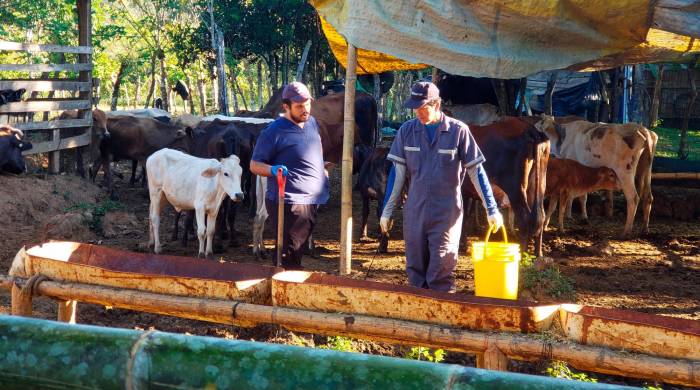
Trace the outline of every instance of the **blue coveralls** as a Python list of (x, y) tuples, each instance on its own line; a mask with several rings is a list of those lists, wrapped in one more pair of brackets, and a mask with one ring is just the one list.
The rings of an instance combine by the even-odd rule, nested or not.
[(461, 185), (466, 175), (467, 169), (483, 162), (484, 158), (467, 126), (461, 122), (443, 115), (432, 143), (428, 139), (425, 126), (417, 119), (405, 122), (398, 131), (387, 158), (398, 164), (405, 164), (407, 168), (406, 174), (410, 179), (407, 201), (404, 207), (404, 234), (406, 257), (406, 267), (409, 283), (413, 286), (443, 291), (454, 291), (454, 272), (457, 262), (463, 214), (463, 205), (461, 191)]

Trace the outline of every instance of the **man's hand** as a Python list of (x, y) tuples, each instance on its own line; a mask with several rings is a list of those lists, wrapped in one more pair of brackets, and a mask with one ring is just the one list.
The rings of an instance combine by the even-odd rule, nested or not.
[(383, 234), (388, 234), (388, 233), (391, 228), (391, 220), (388, 218), (384, 217), (380, 217), (380, 229)]
[(271, 176), (276, 177), (279, 169), (283, 170), (282, 171), (282, 176), (286, 177), (288, 174), (288, 170), (286, 166), (284, 165), (274, 165), (270, 167)]
[(498, 211), (491, 215), (488, 215), (488, 223), (491, 230), (491, 232), (495, 233), (496, 232), (503, 227), (504, 222), (502, 214)]

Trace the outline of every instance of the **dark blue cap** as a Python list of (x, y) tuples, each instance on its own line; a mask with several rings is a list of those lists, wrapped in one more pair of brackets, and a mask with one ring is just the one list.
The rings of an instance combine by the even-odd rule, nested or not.
[(411, 95), (409, 99), (403, 104), (405, 108), (413, 109), (417, 109), (425, 104), (430, 101), (440, 97), (439, 90), (436, 85), (430, 82), (417, 82), (412, 86), (411, 91)]
[(313, 100), (313, 99), (307, 87), (303, 83), (295, 81), (285, 86), (282, 95), (282, 100), (290, 100), (298, 103), (303, 102), (310, 99)]

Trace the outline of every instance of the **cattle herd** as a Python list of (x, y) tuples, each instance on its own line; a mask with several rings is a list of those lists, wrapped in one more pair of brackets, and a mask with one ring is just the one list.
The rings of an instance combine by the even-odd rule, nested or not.
[[(188, 231), (194, 231), (193, 221), (197, 220), (198, 256), (210, 257), (222, 238), (228, 236), (230, 246), (240, 245), (233, 229), (238, 202), (246, 200), (256, 215), (253, 224), (253, 249), (258, 256), (263, 256), (262, 233), (267, 213), (262, 199), (266, 182), (252, 175), (248, 166), (258, 134), (281, 112), (280, 93), (275, 93), (268, 104), (258, 112), (240, 112), (234, 117), (217, 116), (201, 117), (188, 115), (173, 119), (168, 112), (156, 109), (106, 112), (93, 110), (93, 142), (88, 146), (76, 149), (76, 172), (84, 174), (82, 153), (89, 152), (92, 163), (88, 176), (94, 181), (99, 171), (103, 171), (106, 190), (114, 200), (119, 196), (113, 185), (113, 161), (132, 160), (131, 185), (147, 183), (150, 197), (149, 227), (149, 244), (156, 253), (160, 253), (159, 224), (161, 211), (168, 202), (178, 211), (174, 232), (176, 238), (181, 211), (186, 217), (183, 245), (187, 243)], [(658, 138), (655, 133), (638, 124), (591, 123), (577, 117), (554, 118), (546, 115), (526, 117), (499, 117), (495, 110), (453, 107), (448, 112), (469, 124), (476, 141), (486, 158), (485, 169), (492, 184), (499, 207), (509, 211), (511, 229), (514, 220), (523, 249), (534, 239), (534, 254), (542, 256), (542, 234), (559, 204), (558, 227), (563, 233), (565, 215), (570, 214), (572, 200), (581, 200), (583, 217), (587, 218), (585, 200), (587, 193), (599, 190), (623, 190), (627, 204), (627, 215), (622, 235), (629, 238), (639, 204), (643, 218), (642, 231), (647, 232), (652, 199), (650, 184), (652, 162)], [(362, 238), (367, 238), (367, 221), (371, 201), (376, 201), (378, 211), (382, 207), (390, 164), (386, 159), (387, 147), (377, 147), (377, 107), (371, 95), (358, 93), (356, 99), (356, 132), (353, 173), (359, 173), (356, 186), (363, 198)], [(340, 163), (343, 140), (343, 94), (332, 94), (313, 100), (312, 113), (319, 124), (325, 161)], [(16, 174), (26, 171), (21, 152), (32, 148), (21, 131), (3, 124), (0, 128), (0, 170)], [(469, 179), (464, 181), (462, 191), (468, 211), (479, 198)], [(378, 250), (385, 253), (389, 237), (381, 236)], [(68, 111), (61, 114), (62, 119), (77, 118), (77, 111)], [(550, 200), (545, 213), (545, 198)]]

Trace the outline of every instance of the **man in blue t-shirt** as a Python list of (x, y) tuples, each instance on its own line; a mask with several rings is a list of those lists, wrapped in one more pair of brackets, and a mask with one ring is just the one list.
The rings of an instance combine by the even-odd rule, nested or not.
[[(284, 113), (261, 132), (254, 149), (250, 169), (253, 174), (268, 177), (268, 185), (265, 197), (266, 206), (276, 232), (277, 224), (278, 187), (276, 177), (280, 168), (286, 178), (282, 251), (282, 266), (287, 269), (303, 269), (301, 262), (304, 247), (314, 227), (318, 205), (326, 203), (329, 197), (328, 184), (319, 129), (316, 120), (310, 115), (312, 98), (306, 86), (298, 82), (293, 82), (285, 86), (282, 95), (282, 106)], [(280, 244), (276, 243), (279, 251)]]

